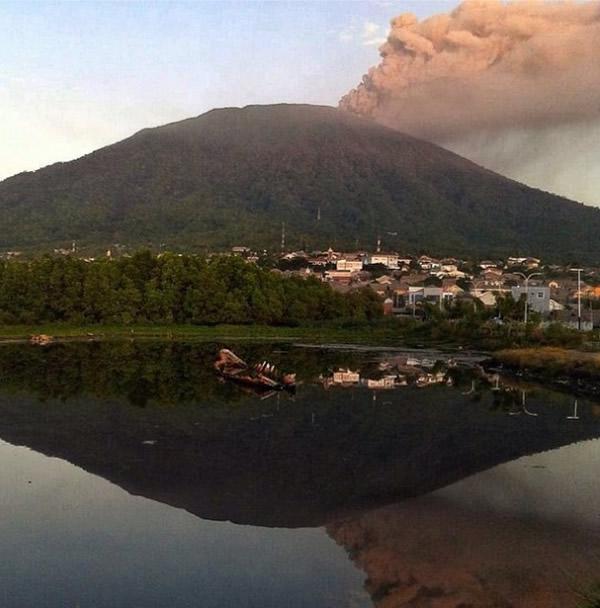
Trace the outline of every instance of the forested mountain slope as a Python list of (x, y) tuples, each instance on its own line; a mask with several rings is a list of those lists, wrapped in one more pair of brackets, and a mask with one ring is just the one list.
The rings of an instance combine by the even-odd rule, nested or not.
[(299, 105), (277, 105), (213, 110), (198, 117), (142, 131), (129, 138), (71, 162), (55, 164), (35, 172), (19, 174), (0, 183), (0, 248), (45, 248), (75, 240), (81, 245), (105, 247), (114, 242), (195, 249), (242, 245), (273, 247), (279, 242), (282, 222), (286, 224), (287, 244), (291, 247), (373, 247), (378, 234), (387, 248), (470, 254), (515, 253), (600, 261), (600, 211), (514, 182), (441, 148), (330, 107)]

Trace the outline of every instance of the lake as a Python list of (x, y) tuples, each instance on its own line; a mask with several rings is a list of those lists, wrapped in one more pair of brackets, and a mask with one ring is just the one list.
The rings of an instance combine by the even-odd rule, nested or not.
[(21, 344), (0, 345), (0, 604), (3, 608), (298, 607), (568, 608), (577, 606), (577, 592), (600, 580), (600, 404), (479, 369), (479, 354), (249, 343), (228, 346), (250, 362), (271, 361), (281, 369), (298, 373), (297, 392), (256, 392), (216, 377), (211, 364), (221, 344), (168, 341), (67, 342), (43, 347)]

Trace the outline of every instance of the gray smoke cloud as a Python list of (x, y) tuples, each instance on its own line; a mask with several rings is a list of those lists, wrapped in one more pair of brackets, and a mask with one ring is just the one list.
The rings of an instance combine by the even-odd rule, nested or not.
[[(591, 202), (600, 203), (600, 171), (588, 161), (595, 152), (600, 153), (600, 2), (545, 2), (538, 0), (507, 3), (495, 0), (467, 0), (451, 13), (437, 15), (421, 21), (409, 13), (393, 19), (387, 40), (380, 48), (381, 62), (367, 73), (360, 84), (340, 100), (340, 108), (366, 116), (413, 135), (441, 144), (487, 166), (533, 185)], [(578, 165), (573, 157), (573, 147), (582, 153), (585, 162)]]

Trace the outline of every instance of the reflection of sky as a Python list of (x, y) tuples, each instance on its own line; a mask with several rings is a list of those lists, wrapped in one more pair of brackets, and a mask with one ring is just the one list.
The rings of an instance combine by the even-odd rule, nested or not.
[(260, 528), (200, 520), (186, 512), (129, 494), (115, 486), (64, 461), (43, 456), (35, 452), (0, 442), (0, 607), (5, 608), (62, 608), (66, 606), (126, 608), (175, 607), (300, 607), (371, 606), (362, 589), (363, 575), (353, 568), (344, 550), (327, 537), (321, 529), (288, 530)]
[(544, 520), (559, 520), (573, 525), (590, 526), (600, 529), (600, 440), (591, 440), (515, 460), (463, 480), (435, 493), (440, 497), (459, 505), (476, 509), (486, 509), (526, 517), (533, 517)]

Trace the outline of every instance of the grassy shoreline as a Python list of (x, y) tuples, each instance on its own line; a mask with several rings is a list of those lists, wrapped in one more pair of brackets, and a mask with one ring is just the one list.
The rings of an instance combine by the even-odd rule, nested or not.
[(560, 373), (565, 373), (574, 376), (585, 378), (594, 378), (600, 376), (600, 353), (554, 347), (526, 347), (524, 348), (499, 350), (492, 355), (495, 360), (513, 369), (525, 370), (537, 373), (542, 373), (551, 378)]
[(264, 340), (325, 343), (332, 342), (386, 345), (404, 345), (403, 337), (397, 328), (388, 326), (368, 326), (346, 327), (309, 326), (289, 327), (254, 325), (227, 325), (205, 326), (183, 325), (105, 325), (77, 326), (58, 324), (31, 325), (14, 325), (0, 326), (0, 343), (28, 340), (32, 335), (46, 334), (57, 340), (100, 339), (182, 339), (212, 341), (227, 340)]

